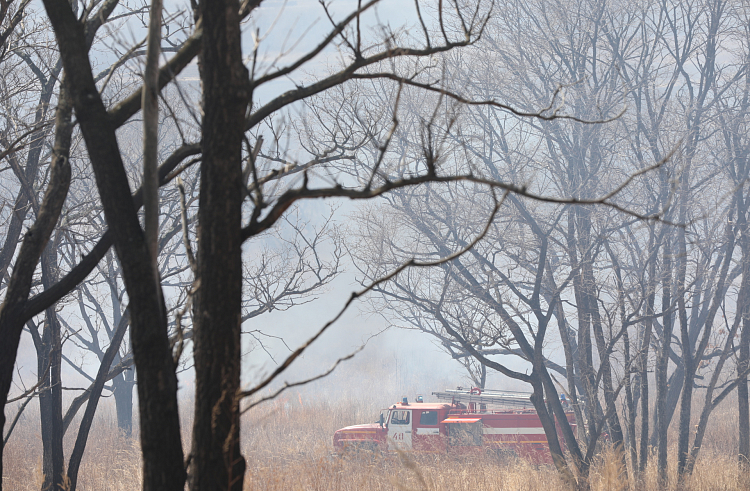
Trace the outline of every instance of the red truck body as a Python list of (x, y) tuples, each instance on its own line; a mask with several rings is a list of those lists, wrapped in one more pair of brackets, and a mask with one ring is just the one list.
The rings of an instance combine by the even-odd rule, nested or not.
[[(382, 423), (356, 425), (343, 428), (335, 432), (333, 442), (335, 450), (340, 453), (355, 450), (393, 451), (397, 448), (406, 451), (455, 455), (474, 455), (484, 453), (521, 457), (535, 464), (553, 464), (546, 436), (540, 420), (528, 399), (528, 394), (492, 391), (484, 394), (478, 389), (465, 390), (460, 389), (433, 394), (444, 400), (451, 396), (451, 402), (440, 403), (408, 402), (405, 398), (401, 403), (392, 405), (382, 417)], [(570, 412), (566, 415), (575, 432), (574, 414)], [(564, 443), (561, 432), (558, 426), (558, 438)]]

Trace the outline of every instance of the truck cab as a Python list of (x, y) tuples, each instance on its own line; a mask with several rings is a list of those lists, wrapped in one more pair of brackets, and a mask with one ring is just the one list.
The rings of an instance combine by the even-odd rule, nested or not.
[(336, 431), (333, 440), (335, 451), (340, 452), (367, 449), (371, 450), (392, 451), (398, 450), (429, 452), (444, 451), (447, 437), (447, 429), (442, 423), (451, 408), (451, 404), (431, 403), (410, 403), (405, 400), (382, 411), (380, 421), (375, 423), (349, 426)]
[(388, 449), (413, 450), (423, 452), (440, 452), (445, 451), (447, 435), (447, 429), (442, 422), (446, 417), (451, 408), (449, 404), (422, 403), (402, 404), (393, 405), (390, 409), (387, 430), (387, 443)]

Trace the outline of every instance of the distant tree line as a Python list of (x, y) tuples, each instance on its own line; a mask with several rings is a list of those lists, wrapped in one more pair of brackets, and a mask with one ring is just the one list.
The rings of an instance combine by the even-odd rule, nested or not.
[[(499, 3), (480, 41), (470, 48), (445, 55), (444, 64), (430, 69), (399, 96), (405, 111), (386, 158), (394, 168), (428, 145), (445, 172), (465, 172), (491, 180), (512, 182), (548, 199), (538, 200), (511, 193), (496, 210), (490, 189), (471, 182), (433, 183), (397, 191), (363, 208), (357, 219), (354, 253), (366, 284), (408, 259), (447, 256), (482, 236), (469, 252), (435, 269), (414, 269), (378, 286), (372, 305), (394, 324), (433, 335), (450, 355), (464, 364), (476, 386), (484, 387), (488, 368), (529, 384), (559, 469), (571, 479), (585, 480), (604, 432), (621, 454), (623, 475), (631, 469), (637, 481), (653, 454), (663, 483), (667, 481), (668, 427), (674, 419), (678, 424), (677, 458), (680, 481), (692, 472), (713, 410), (736, 389), (739, 419), (738, 463), (745, 471), (750, 453), (747, 375), (750, 370), (750, 238), (748, 224), (749, 189), (750, 19), (746, 8), (726, 1), (684, 2), (510, 1)], [(361, 111), (394, 98), (378, 79), (369, 85), (322, 95), (310, 106), (330, 126), (309, 134), (309, 139), (321, 141), (383, 125), (392, 115)], [(578, 440), (562, 415), (559, 393), (564, 393), (576, 412)], [(421, 91), (420, 82), (442, 74), (448, 76), (443, 91)], [(562, 454), (553, 422), (556, 416), (569, 451)], [(361, 157), (359, 173), (384, 164)], [(527, 113), (544, 106), (550, 119), (528, 117)], [(415, 139), (411, 130), (428, 119), (432, 124)], [(611, 206), (585, 204), (604, 195)], [(350, 101), (332, 111), (331, 100)]]

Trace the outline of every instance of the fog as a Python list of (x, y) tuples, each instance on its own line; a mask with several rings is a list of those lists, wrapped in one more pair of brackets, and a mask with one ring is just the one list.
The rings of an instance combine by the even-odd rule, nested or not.
[[(374, 407), (456, 386), (528, 391), (561, 475), (586, 476), (605, 443), (621, 456), (622, 466), (641, 476), (653, 460), (664, 480), (673, 454), (680, 479), (691, 473), (717, 408), (732, 404), (738, 419), (737, 461), (750, 458), (750, 240), (748, 179), (750, 175), (750, 13), (736, 3), (538, 1), (366, 3), (351, 1), (245, 1), (214, 31), (204, 30), (187, 3), (167, 2), (162, 20), (162, 80), (156, 118), (147, 117), (136, 104), (146, 70), (142, 49), (149, 6), (117, 5), (97, 18), (91, 7), (78, 12), (93, 30), (111, 14), (87, 48), (68, 54), (56, 18), (34, 3), (17, 6), (22, 24), (3, 17), (11, 49), (0, 52), (3, 163), (0, 173), (2, 248), (2, 363), (9, 421), (27, 400), (40, 409), (45, 455), (59, 455), (66, 426), (86, 409), (89, 416), (76, 421), (87, 435), (99, 396), (114, 400), (118, 429), (130, 437), (134, 422), (171, 433), (142, 432), (143, 449), (163, 448), (183, 482), (184, 469), (175, 394), (182, 414), (194, 412), (196, 447), (211, 419), (227, 417), (224, 437), (239, 449), (238, 414), (263, 398), (288, 397), (329, 402), (366, 400)], [(161, 182), (144, 179), (143, 122), (156, 125)], [(157, 258), (145, 266), (141, 222), (158, 217)], [(129, 198), (139, 188), (139, 207), (149, 183), (160, 187), (157, 205), (141, 212)], [(230, 69), (205, 53), (226, 41)], [(72, 73), (87, 57), (92, 77)], [(226, 31), (216, 45), (199, 43)], [(71, 81), (70, 94), (61, 89), (62, 76)]]

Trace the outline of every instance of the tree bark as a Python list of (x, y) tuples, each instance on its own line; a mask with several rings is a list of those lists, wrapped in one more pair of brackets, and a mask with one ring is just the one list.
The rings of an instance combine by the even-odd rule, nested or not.
[[(64, 464), (63, 439), (61, 366), (62, 362), (61, 327), (57, 316), (55, 304), (46, 310), (46, 318), (44, 323), (41, 347), (42, 351), (37, 355), (39, 371), (44, 380), (40, 387), (39, 401), (40, 409), (41, 432), (43, 447), (43, 478), (42, 491), (51, 490), (55, 491), (64, 489)], [(53, 241), (48, 244), (42, 257), (42, 280), (45, 287), (54, 283), (57, 279), (57, 244)]]
[[(158, 130), (159, 126), (158, 101), (159, 86), (158, 81), (158, 68), (161, 38), (161, 22), (162, 4), (161, 0), (152, 0), (149, 16), (149, 22), (142, 102), (143, 124), (143, 176), (144, 228), (145, 236), (151, 259), (153, 272), (157, 272), (159, 213), (159, 201), (158, 194), (159, 182), (157, 169), (158, 165)], [(159, 281), (155, 275), (154, 281)]]
[(198, 286), (194, 320), (194, 354), (196, 378), (195, 411), (190, 473), (190, 483), (192, 491), (227, 490), (242, 490), (246, 462), (240, 453), (238, 392), (240, 388), (241, 344), (242, 257), (241, 208), (243, 199), (242, 180), (242, 148), (244, 119), (249, 97), (248, 73), (242, 61), (239, 4), (236, 0), (200, 2), (203, 36), (201, 76), (204, 90), (204, 108), (198, 240)]

